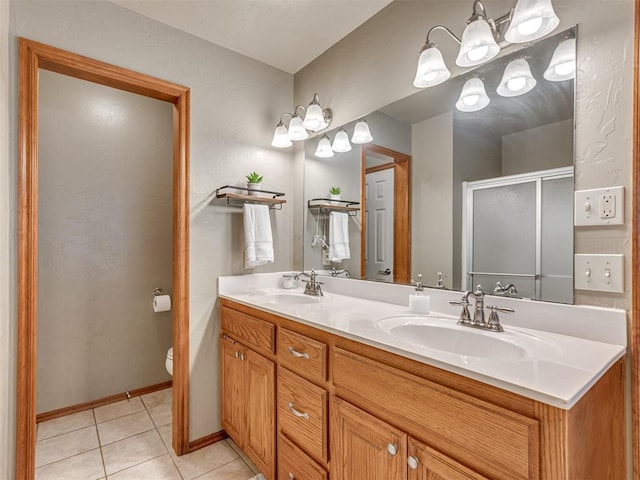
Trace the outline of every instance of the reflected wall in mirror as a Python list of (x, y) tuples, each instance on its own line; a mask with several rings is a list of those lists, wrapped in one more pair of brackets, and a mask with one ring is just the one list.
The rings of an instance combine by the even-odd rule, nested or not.
[[(440, 272), (448, 289), (464, 290), (481, 283), (485, 292), (567, 303), (573, 302), (573, 217), (574, 77), (559, 81), (547, 72), (556, 47), (569, 38), (575, 38), (576, 27), (527, 46), (432, 88), (428, 88), (366, 116), (374, 141), (328, 158), (315, 158), (318, 137), (305, 141), (305, 200), (328, 196), (329, 186), (342, 186), (342, 199), (361, 203), (360, 212), (348, 218), (349, 257), (333, 263), (327, 256), (327, 249), (313, 239), (331, 237), (331, 213), (307, 209), (305, 223), (304, 266), (328, 273), (347, 269), (353, 278), (407, 283), (420, 272), (427, 286), (435, 286)], [(507, 97), (496, 93), (508, 63), (525, 58), (537, 85), (525, 94)], [(464, 83), (471, 79), (482, 79), (490, 103), (480, 110), (471, 112), (457, 109)], [(397, 187), (396, 158), (402, 158), (410, 180), (405, 189)], [(410, 215), (404, 224), (396, 206), (405, 202)], [(351, 136), (356, 121), (342, 126)], [(327, 133), (332, 140), (337, 130)]]

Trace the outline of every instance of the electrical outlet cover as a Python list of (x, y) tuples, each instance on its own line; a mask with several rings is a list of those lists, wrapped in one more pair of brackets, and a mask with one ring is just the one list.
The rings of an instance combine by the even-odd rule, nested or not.
[(574, 226), (597, 226), (620, 225), (624, 224), (624, 187), (618, 186), (606, 188), (586, 190), (579, 190), (575, 191), (574, 213)]

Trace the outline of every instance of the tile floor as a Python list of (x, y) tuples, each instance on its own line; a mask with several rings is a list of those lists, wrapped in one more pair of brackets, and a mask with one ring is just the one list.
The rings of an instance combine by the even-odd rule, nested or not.
[(171, 446), (171, 388), (38, 424), (36, 450), (36, 480), (112, 480), (193, 480), (243, 480), (263, 478), (252, 464), (230, 439), (207, 447), (187, 455), (177, 457)]

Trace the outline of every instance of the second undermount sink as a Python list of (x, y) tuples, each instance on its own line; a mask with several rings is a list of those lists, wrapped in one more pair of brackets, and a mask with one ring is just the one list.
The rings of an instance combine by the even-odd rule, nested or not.
[(301, 292), (270, 292), (268, 293), (257, 294), (251, 298), (258, 303), (275, 305), (280, 304), (298, 305), (319, 303), (322, 297), (307, 295)]
[[(458, 325), (449, 320), (445, 321), (427, 317), (391, 317), (378, 322), (378, 326), (390, 335), (415, 345), (455, 354), (467, 356), (499, 360), (525, 360), (531, 356), (529, 349), (519, 343), (514, 334), (489, 332)], [(523, 334), (522, 343), (532, 342), (527, 335)]]

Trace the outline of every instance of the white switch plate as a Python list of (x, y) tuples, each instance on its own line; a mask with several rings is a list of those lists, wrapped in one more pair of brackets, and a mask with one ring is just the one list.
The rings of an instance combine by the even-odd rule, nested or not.
[(574, 226), (580, 226), (611, 225), (620, 225), (624, 224), (624, 187), (618, 186), (607, 188), (575, 191), (574, 216)]
[(574, 257), (574, 273), (575, 289), (610, 292), (624, 293), (624, 254), (576, 254)]

